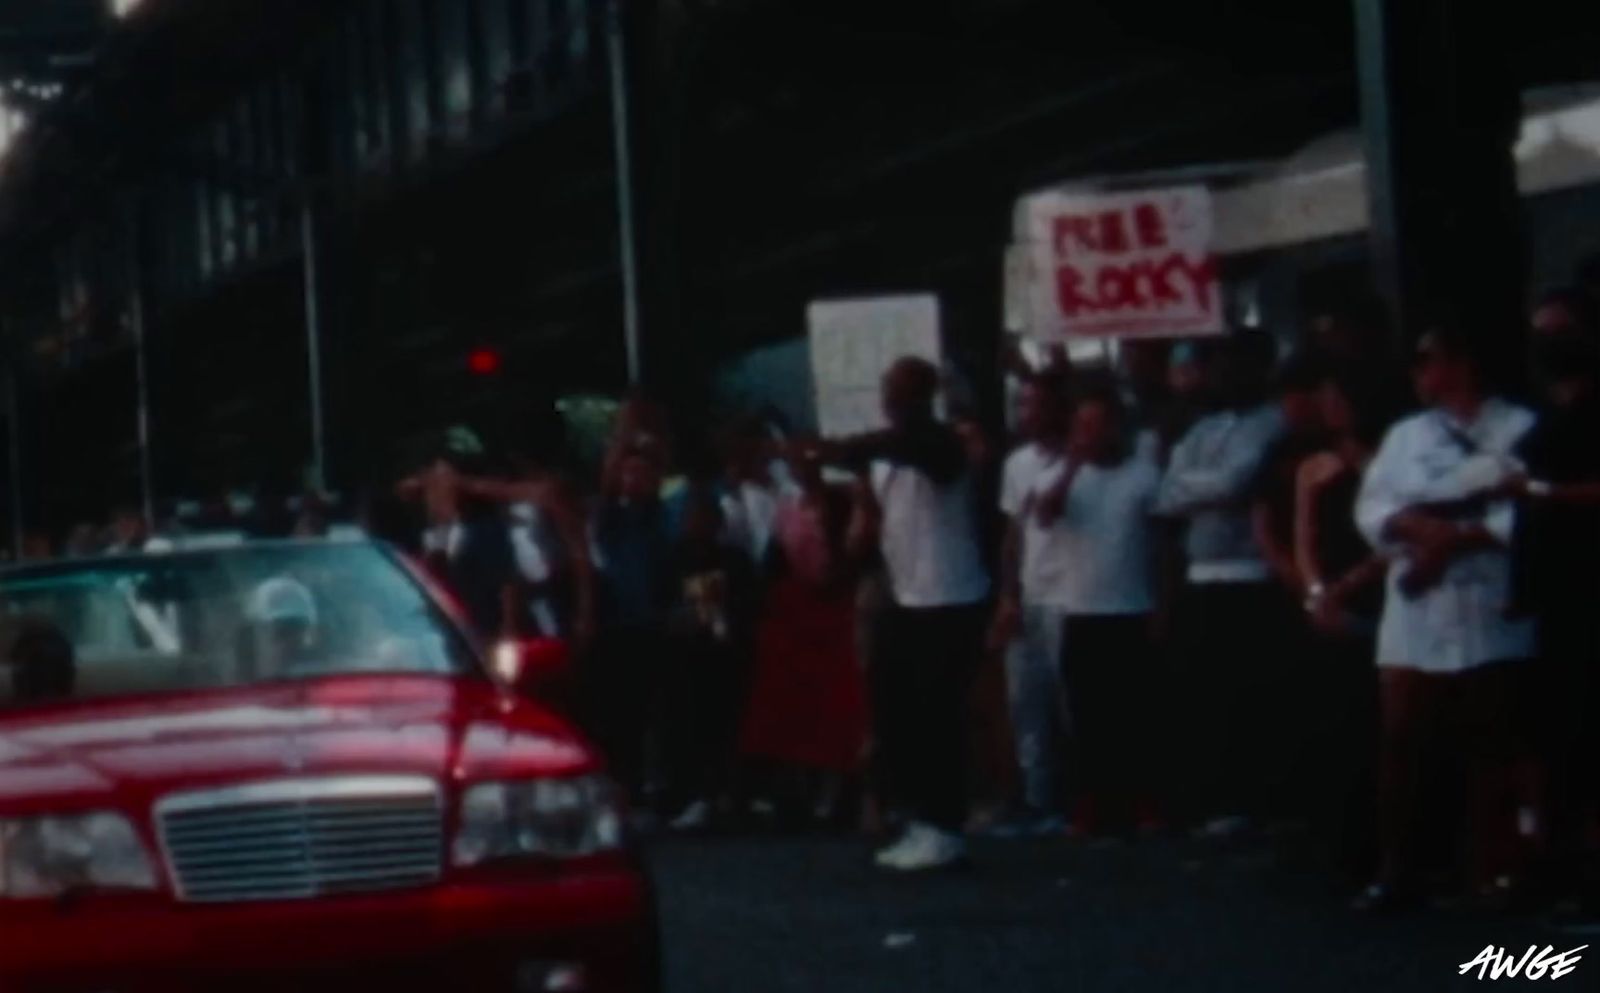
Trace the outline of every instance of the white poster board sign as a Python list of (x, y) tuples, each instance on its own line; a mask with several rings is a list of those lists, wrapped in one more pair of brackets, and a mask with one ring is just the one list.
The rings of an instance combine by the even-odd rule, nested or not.
[(1222, 334), (1224, 303), (1212, 244), (1213, 220), (1210, 193), (1203, 185), (1111, 194), (1054, 192), (1034, 197), (1027, 207), (1027, 241), (1033, 261), (1031, 272), (1031, 331), (1042, 337), (1168, 337)]
[(836, 437), (885, 428), (880, 402), (880, 381), (884, 372), (901, 356), (923, 357), (938, 366), (941, 362), (938, 297), (931, 294), (815, 301), (809, 305), (807, 315), (811, 360), (819, 428), (824, 436)]
[(1010, 244), (1005, 251), (1003, 266), (1003, 309), (1002, 318), (1004, 331), (1016, 334), (1027, 334), (1031, 323), (1031, 289), (1034, 283), (1033, 272), (1034, 260), (1026, 244)]

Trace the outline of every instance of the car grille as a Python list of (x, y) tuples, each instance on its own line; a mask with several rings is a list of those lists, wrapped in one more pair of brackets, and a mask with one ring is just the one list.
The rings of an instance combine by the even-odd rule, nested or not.
[(279, 781), (226, 789), (170, 795), (157, 804), (156, 817), (161, 841), (179, 899), (211, 903), (302, 899), (413, 887), (437, 881), (442, 869), (442, 803), (437, 783), (422, 777), (367, 776)]

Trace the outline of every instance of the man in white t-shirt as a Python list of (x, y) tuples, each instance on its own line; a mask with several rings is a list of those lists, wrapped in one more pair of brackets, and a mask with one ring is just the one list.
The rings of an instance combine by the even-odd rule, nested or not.
[(1000, 508), (1008, 521), (1000, 554), (1001, 594), (991, 630), (991, 646), (1004, 648), (1008, 700), (1017, 763), (1022, 777), (1022, 807), (1016, 816), (995, 829), (998, 836), (1048, 835), (1066, 827), (1059, 814), (1058, 756), (1067, 720), (1060, 675), (1064, 613), (1062, 583), (1068, 565), (1058, 530), (1040, 523), (1030, 511), (1036, 497), (1060, 474), (1065, 450), (1065, 384), (1062, 377), (1035, 375), (1024, 380), (1018, 392), (1017, 427), (1025, 441), (1008, 456), (1002, 473)]
[(821, 446), (828, 460), (868, 467), (877, 510), (879, 552), (884, 562), (891, 603), (879, 621), (871, 675), (876, 749), (889, 800), (912, 817), (902, 838), (876, 854), (876, 865), (896, 871), (919, 871), (949, 866), (965, 860), (966, 848), (960, 831), (965, 819), (966, 713), (970, 684), (981, 660), (990, 583), (979, 534), (973, 453), (953, 429), (934, 418), (934, 401), (939, 389), (939, 371), (925, 360), (907, 357), (896, 362), (883, 378), (883, 402), (889, 430)]
[(1075, 827), (1091, 834), (1108, 821), (1149, 830), (1156, 822), (1151, 742), (1157, 729), (1151, 724), (1153, 690), (1160, 685), (1150, 631), (1157, 604), (1155, 506), (1161, 483), (1161, 471), (1125, 430), (1126, 410), (1113, 384), (1081, 390), (1073, 410), (1065, 457), (1041, 477), (1038, 490), (1026, 509), (1031, 525), (1048, 529), (1051, 553), (1058, 565), (1050, 587), (1050, 604), (1064, 615), (1062, 673), (1071, 716), (1080, 789), (1074, 815)]

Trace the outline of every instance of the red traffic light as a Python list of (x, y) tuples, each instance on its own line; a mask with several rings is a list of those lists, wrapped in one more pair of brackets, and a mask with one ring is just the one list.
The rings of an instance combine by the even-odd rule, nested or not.
[(502, 366), (502, 357), (496, 350), (488, 348), (478, 348), (471, 351), (467, 357), (467, 367), (472, 374), (482, 376), (492, 375), (498, 372)]

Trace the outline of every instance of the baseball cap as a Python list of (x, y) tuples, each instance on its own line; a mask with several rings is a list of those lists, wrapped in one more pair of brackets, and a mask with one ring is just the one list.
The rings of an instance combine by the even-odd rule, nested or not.
[(317, 608), (311, 592), (302, 583), (287, 577), (275, 577), (263, 581), (251, 594), (245, 611), (251, 621), (264, 624), (298, 622), (313, 626), (317, 620)]

